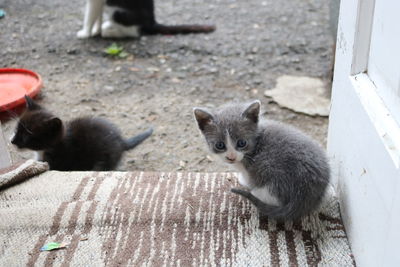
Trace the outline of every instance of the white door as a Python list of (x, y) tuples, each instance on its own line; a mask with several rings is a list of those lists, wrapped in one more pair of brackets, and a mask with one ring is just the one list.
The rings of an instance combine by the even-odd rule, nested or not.
[(341, 210), (357, 266), (400, 266), (400, 118), (400, 0), (345, 0), (341, 0), (337, 42), (336, 58), (328, 141), (328, 152), (332, 160), (333, 177), (338, 184), (338, 191), (341, 202)]

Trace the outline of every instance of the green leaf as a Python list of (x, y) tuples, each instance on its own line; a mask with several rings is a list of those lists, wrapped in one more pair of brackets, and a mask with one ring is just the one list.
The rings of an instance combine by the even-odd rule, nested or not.
[(119, 46), (115, 43), (113, 43), (113, 44), (109, 46), (109, 47), (105, 49), (105, 51), (108, 55), (117, 56), (122, 52), (123, 52), (123, 47), (121, 46)]

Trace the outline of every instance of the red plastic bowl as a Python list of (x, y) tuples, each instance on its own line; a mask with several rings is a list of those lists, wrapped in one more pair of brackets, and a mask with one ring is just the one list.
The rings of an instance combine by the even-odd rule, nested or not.
[(42, 86), (42, 80), (39, 74), (29, 70), (25, 69), (0, 68), (0, 113), (14, 108), (25, 103), (24, 95), (27, 95), (31, 97), (35, 96), (39, 93)]

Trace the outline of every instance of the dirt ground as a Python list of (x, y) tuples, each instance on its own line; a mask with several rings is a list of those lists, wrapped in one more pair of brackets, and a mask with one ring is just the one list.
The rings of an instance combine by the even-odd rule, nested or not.
[[(24, 67), (38, 72), (44, 80), (44, 87), (39, 98), (40, 103), (65, 120), (84, 115), (93, 115), (106, 117), (119, 127), (125, 136), (135, 135), (150, 126), (155, 128), (153, 136), (135, 149), (125, 154), (119, 170), (173, 171), (178, 170), (203, 171), (226, 171), (228, 167), (209, 158), (204, 141), (196, 127), (192, 114), (192, 107), (197, 106), (213, 107), (229, 101), (246, 101), (252, 99), (261, 99), (266, 117), (282, 121), (299, 127), (325, 145), (327, 132), (327, 118), (305, 116), (282, 108), (263, 95), (264, 91), (274, 87), (276, 78), (285, 74), (318, 77), (328, 80), (332, 57), (332, 40), (328, 27), (328, 1), (312, 0), (248, 0), (244, 1), (226, 0), (181, 0), (155, 1), (158, 22), (172, 24), (195, 23), (214, 23), (218, 30), (210, 35), (152, 36), (126, 40), (109, 40), (97, 38), (82, 41), (75, 37), (82, 24), (85, 0), (40, 0), (0, 0), (0, 6), (8, 13), (0, 21), (0, 67)], [(106, 56), (103, 50), (115, 41), (131, 55), (124, 59), (117, 59)], [(9, 144), (13, 161), (31, 157), (31, 153), (17, 151)], [(12, 134), (16, 121), (2, 123), (6, 138)]]

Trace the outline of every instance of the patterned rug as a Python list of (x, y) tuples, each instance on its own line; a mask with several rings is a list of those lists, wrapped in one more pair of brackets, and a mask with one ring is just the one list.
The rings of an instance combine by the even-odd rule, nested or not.
[[(272, 220), (259, 221), (256, 209), (248, 202), (229, 192), (230, 188), (237, 185), (235, 173), (175, 173), (77, 172), (73, 173), (49, 171), (19, 184), (0, 191), (0, 266), (206, 266), (355, 266), (353, 261), (336, 200), (327, 201), (321, 211), (294, 222), (278, 223)], [(41, 247), (50, 242), (65, 242), (66, 248), (50, 251), (40, 251)]]

